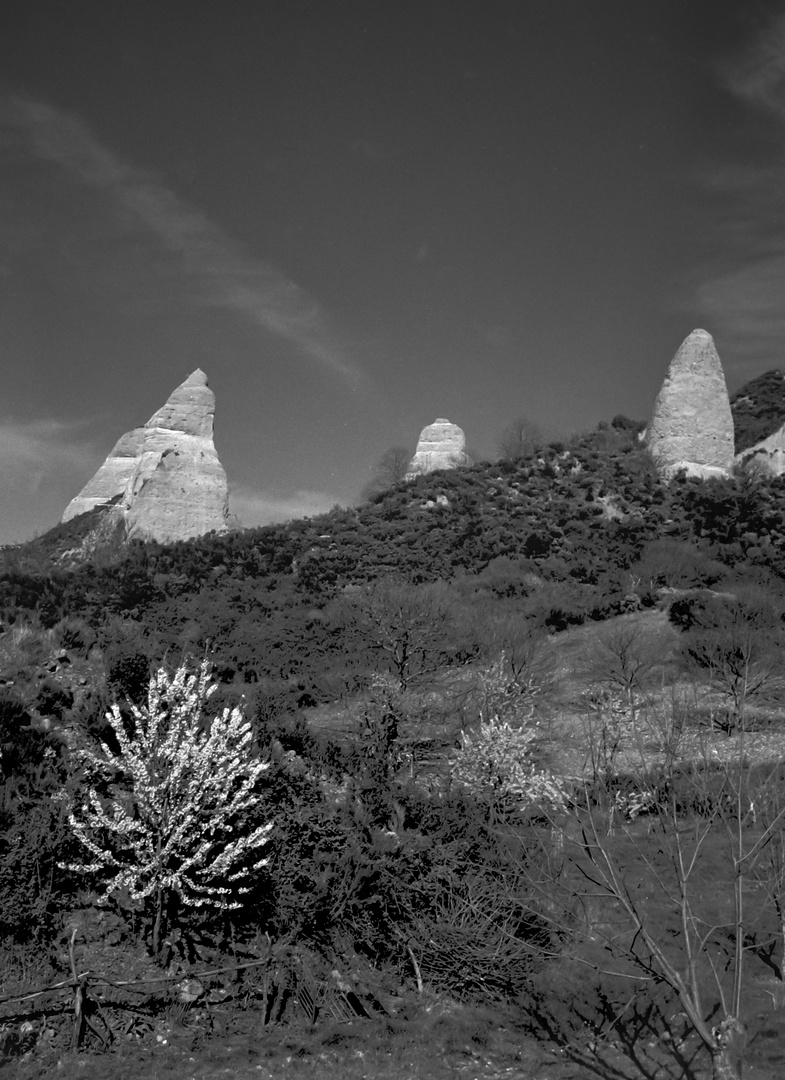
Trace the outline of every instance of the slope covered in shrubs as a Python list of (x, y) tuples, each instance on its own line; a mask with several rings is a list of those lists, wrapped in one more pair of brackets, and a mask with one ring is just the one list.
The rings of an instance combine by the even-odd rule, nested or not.
[[(175, 544), (88, 545), (97, 522), (77, 519), (28, 545), (4, 550), (0, 589), (0, 732), (4, 786), (0, 815), (0, 922), (8, 945), (47, 959), (49, 984), (65, 979), (61, 1011), (35, 1020), (41, 1031), (65, 1032), (72, 961), (120, 985), (168, 971), (172, 986), (134, 1007), (101, 991), (103, 1017), (112, 1033), (162, 1012), (186, 983), (205, 1023), (238, 1023), (248, 1009), (269, 1026), (295, 1018), (391, 1016), (432, 991), (450, 1001), (514, 1001), (529, 1030), (586, 1055), (585, 1032), (619, 1031), (653, 1076), (683, 1035), (683, 1003), (656, 955), (632, 952), (637, 908), (617, 934), (625, 895), (610, 877), (598, 902), (580, 890), (605, 856), (639, 886), (643, 878), (634, 852), (679, 836), (686, 819), (700, 823), (698, 848), (711, 856), (692, 885), (698, 919), (713, 875), (734, 896), (733, 863), (720, 865), (733, 781), (721, 754), (765, 720), (765, 746), (775, 745), (785, 600), (785, 483), (741, 475), (728, 481), (659, 480), (630, 423), (619, 421), (518, 460), (422, 476), (353, 507), (300, 521)], [(134, 831), (145, 817), (138, 769), (95, 774), (96, 762), (112, 763), (139, 731), (139, 717), (159, 710), (164, 732), (168, 714), (153, 693), (175, 669), (195, 671), (206, 656), (216, 688), (209, 708), (193, 720), (194, 747), (215, 730), (215, 715), (246, 717), (249, 760), (266, 762), (253, 793), (254, 822), (220, 822), (209, 838), (218, 856), (232, 831), (264, 828), (265, 850), (244, 865), (242, 902), (236, 910), (188, 906), (176, 892), (182, 866), (163, 867), (167, 908), (112, 886), (105, 908), (95, 906), (107, 860), (88, 873), (69, 807), (89, 815), (94, 843), (109, 851), (111, 824)], [(756, 870), (777, 899), (773, 822), (780, 819), (778, 796), (747, 741), (741, 748), (745, 817), (737, 834), (768, 853)], [(705, 982), (713, 964), (724, 994), (733, 954), (725, 901), (696, 970), (714, 1010), (718, 986)], [(745, 920), (742, 952), (780, 964), (775, 907), (754, 901)], [(670, 903), (642, 914), (655, 933), (678, 941)], [(155, 755), (144, 784), (156, 786), (156, 770), (187, 768), (188, 754)], [(627, 978), (643, 969), (649, 987), (633, 1008)], [(689, 1028), (711, 1054), (722, 1049), (709, 1027)], [(86, 1025), (76, 1039), (98, 1048), (99, 1036)], [(134, 858), (130, 839), (112, 858)]]

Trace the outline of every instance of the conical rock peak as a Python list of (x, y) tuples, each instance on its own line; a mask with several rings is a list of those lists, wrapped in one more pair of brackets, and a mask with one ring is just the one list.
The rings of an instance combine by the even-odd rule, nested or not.
[(695, 329), (684, 341), (673, 358), (655, 404), (651, 421), (646, 433), (646, 440), (660, 472), (667, 477), (683, 469), (689, 475), (708, 477), (729, 475), (733, 465), (734, 455), (734, 429), (724, 372), (711, 335), (703, 329)]
[(121, 516), (128, 536), (165, 542), (192, 538), (211, 531), (226, 531), (228, 519), (228, 483), (213, 443), (215, 400), (204, 373), (198, 369), (175, 389), (166, 402), (143, 427), (133, 429), (121, 438), (96, 474), (68, 506), (63, 516), (63, 522), (96, 507), (112, 505), (111, 513)]

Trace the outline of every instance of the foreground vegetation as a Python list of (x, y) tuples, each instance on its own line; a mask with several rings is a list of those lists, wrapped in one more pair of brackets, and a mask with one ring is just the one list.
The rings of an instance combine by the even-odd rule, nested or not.
[(546, 446), (515, 462), (435, 474), (377, 495), (364, 507), (303, 522), (185, 544), (97, 548), (91, 516), (4, 555), (0, 649), (0, 742), (2, 746), (0, 1055), (19, 1076), (112, 1069), (113, 1074), (217, 1075), (231, 1052), (236, 1075), (442, 1076), (739, 1076), (779, 1076), (785, 1056), (785, 802), (782, 797), (785, 486), (746, 475), (730, 481), (660, 483), (628, 424), (617, 422), (568, 446)]

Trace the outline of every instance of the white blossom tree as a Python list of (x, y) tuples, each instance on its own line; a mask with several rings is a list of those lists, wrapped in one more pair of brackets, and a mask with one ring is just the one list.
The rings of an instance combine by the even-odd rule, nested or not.
[(533, 755), (533, 743), (537, 735), (536, 725), (515, 726), (492, 715), (487, 721), (481, 720), (479, 729), (472, 733), (461, 732), (461, 747), (450, 756), (451, 780), (474, 797), (491, 804), (511, 804), (515, 806), (538, 806), (544, 804), (551, 808), (563, 808), (566, 804), (566, 794), (560, 779), (537, 768)]
[(205, 708), (217, 688), (205, 660), (194, 674), (183, 663), (171, 677), (163, 667), (151, 677), (146, 705), (131, 707), (134, 728), (129, 735), (117, 703), (106, 715), (119, 747), (82, 748), (78, 753), (96, 781), (80, 797), (69, 799), (69, 821), (77, 839), (89, 853), (90, 859), (67, 868), (101, 878), (104, 900), (117, 893), (128, 895), (134, 902), (152, 899), (154, 908), (152, 950), (160, 954), (169, 902), (174, 895), (187, 906), (209, 905), (222, 909), (239, 907), (238, 894), (249, 891), (252, 874), (268, 861), (261, 853), (273, 826), (270, 821), (254, 825), (262, 808), (261, 779), (270, 766), (255, 753), (253, 733), (241, 707), (228, 708), (208, 719)]

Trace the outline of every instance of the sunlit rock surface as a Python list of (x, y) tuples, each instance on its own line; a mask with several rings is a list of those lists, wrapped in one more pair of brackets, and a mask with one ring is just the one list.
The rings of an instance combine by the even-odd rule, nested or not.
[[(228, 524), (228, 488), (226, 474), (218, 458), (213, 441), (215, 398), (202, 371), (198, 369), (174, 391), (164, 406), (153, 415), (144, 427), (123, 437), (99, 471), (66, 510), (63, 520), (120, 496), (118, 502), (109, 512), (122, 518), (127, 536), (165, 542), (192, 538), (211, 531), (224, 532)], [(136, 449), (135, 457), (129, 458), (131, 449)], [(117, 454), (122, 445), (124, 454)]]
[(145, 429), (141, 427), (133, 429), (122, 436), (99, 469), (80, 492), (68, 505), (62, 517), (63, 522), (103, 505), (122, 495), (133, 473), (144, 441)]
[(674, 357), (655, 403), (653, 414), (646, 433), (646, 442), (662, 475), (668, 477), (683, 469), (689, 475), (707, 478), (730, 475), (734, 460), (734, 427), (723, 369), (711, 335), (703, 329), (695, 329), (684, 341)]
[(409, 464), (406, 474), (406, 479), (412, 479), (418, 475), (441, 469), (449, 469), (471, 464), (471, 460), (467, 454), (465, 434), (461, 428), (446, 419), (439, 418), (423, 429), (419, 438), (415, 454)]
[(785, 474), (785, 373), (775, 368), (745, 383), (731, 398), (731, 407), (735, 428), (736, 462), (743, 465), (749, 465), (771, 476), (779, 476)]
[(761, 470), (761, 473), (771, 476), (782, 476), (785, 472), (785, 425), (763, 440), (738, 454), (735, 460), (741, 465)]

